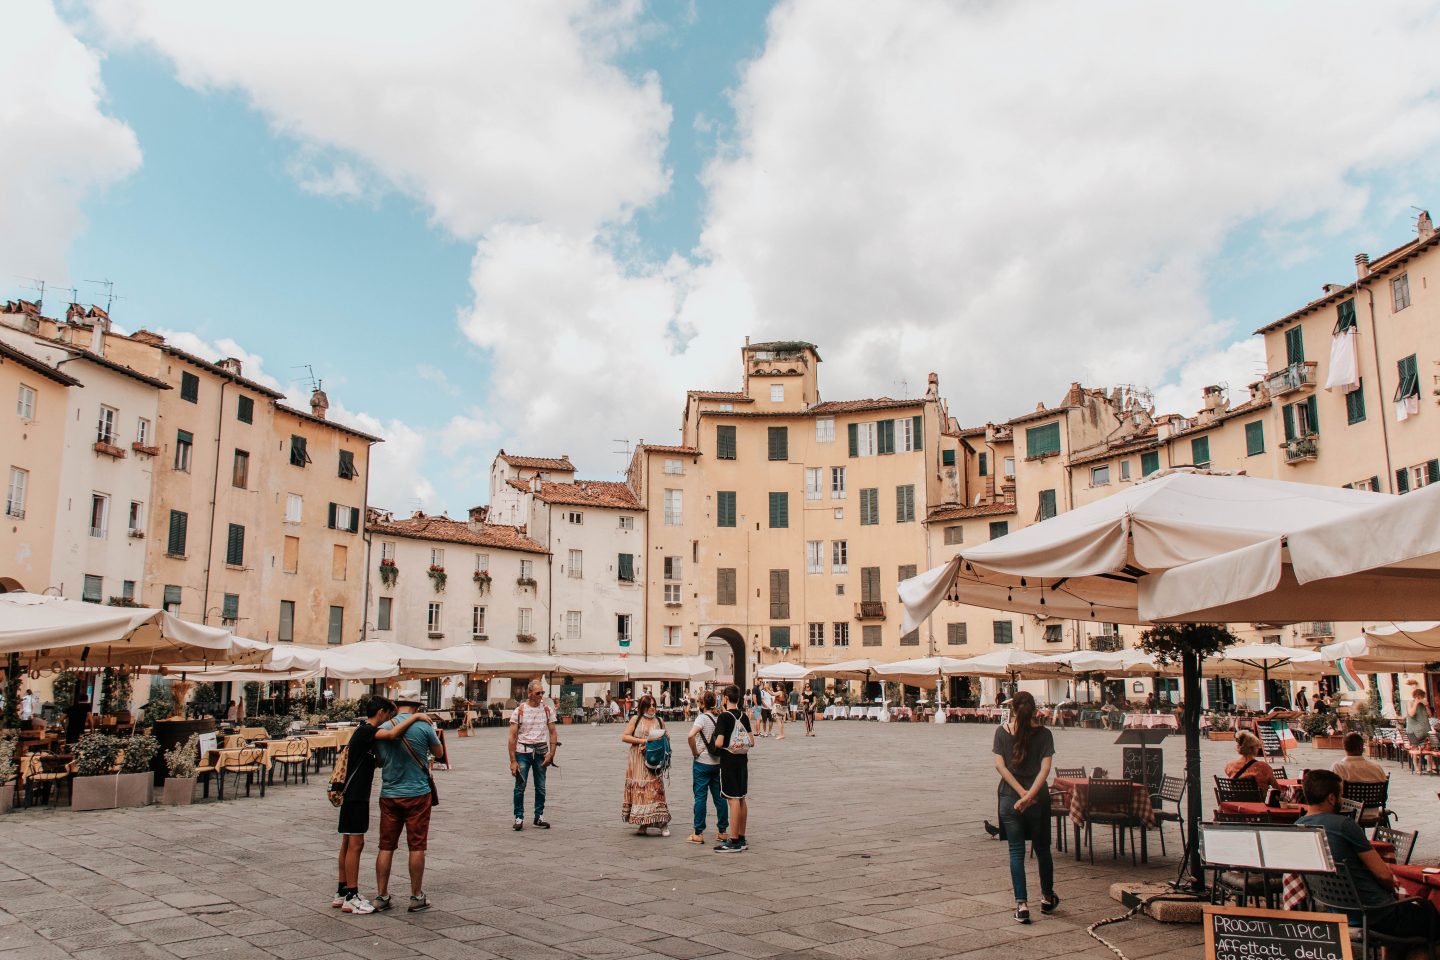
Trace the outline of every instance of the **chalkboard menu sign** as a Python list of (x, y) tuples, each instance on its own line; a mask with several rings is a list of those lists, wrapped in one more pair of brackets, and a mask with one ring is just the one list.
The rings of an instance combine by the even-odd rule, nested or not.
[(1346, 917), (1340, 914), (1204, 905), (1205, 960), (1345, 960), (1351, 960), (1351, 948)]
[(1274, 727), (1266, 724), (1260, 724), (1257, 729), (1262, 743), (1264, 756), (1268, 757), (1277, 756), (1282, 757), (1286, 755), (1281, 742), (1278, 733)]
[(1163, 751), (1155, 748), (1144, 749), (1135, 747), (1124, 747), (1123, 752), (1123, 778), (1136, 783), (1146, 783), (1152, 793), (1158, 793), (1162, 785), (1163, 777)]

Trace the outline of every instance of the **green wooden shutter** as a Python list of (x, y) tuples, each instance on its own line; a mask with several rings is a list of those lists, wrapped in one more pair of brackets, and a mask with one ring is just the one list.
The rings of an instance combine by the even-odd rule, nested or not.
[(1356, 389), (1345, 394), (1347, 418), (1347, 423), (1352, 424), (1363, 422), (1366, 418), (1366, 411), (1364, 395), (1364, 383), (1362, 377)]
[(980, 476), (989, 476), (989, 457), (988, 452), (980, 452), (978, 455), (978, 472)]
[(239, 595), (235, 594), (227, 594), (223, 594), (222, 609), (222, 619), (238, 620)]
[(1440, 459), (1430, 459), (1426, 464), (1427, 484), (1432, 484), (1440, 482)]
[(167, 548), (167, 553), (174, 556), (185, 556), (186, 540), (188, 522), (188, 513), (172, 510), (170, 514)]
[(1413, 354), (1398, 361), (1397, 365), (1399, 377), (1399, 384), (1394, 399), (1398, 401), (1419, 393), (1417, 357)]
[(1293, 442), (1296, 438), (1295, 422), (1293, 405), (1286, 405), (1282, 407), (1283, 430), (1286, 442)]
[(717, 527), (736, 527), (736, 491), (718, 491), (717, 496)]
[(1353, 298), (1337, 304), (1337, 321), (1333, 331), (1337, 334), (1350, 329), (1355, 329), (1357, 325), (1354, 299)]
[(1408, 469), (1403, 467), (1395, 470), (1395, 489), (1397, 494), (1407, 493), (1409, 489), (1409, 484)]
[(362, 511), (361, 508), (351, 508), (350, 515), (350, 519), (349, 532), (353, 533), (357, 533), (359, 529), (359, 519)]
[(253, 398), (245, 395), (240, 395), (237, 400), (237, 419), (242, 422), (247, 423), (253, 423)]
[(621, 581), (633, 582), (635, 578), (634, 574), (633, 555), (628, 553), (621, 553), (618, 555), (617, 572), (617, 579)]
[(1197, 466), (1210, 463), (1210, 450), (1208, 437), (1200, 437), (1191, 440), (1192, 454), (1192, 465)]
[(769, 427), (767, 431), (768, 447), (768, 459), (772, 461), (784, 461), (788, 459), (788, 427)]
[(337, 517), (337, 504), (331, 501), (328, 505), (328, 516), (327, 525), (329, 529), (336, 529)]
[(923, 450), (923, 419), (922, 415), (914, 415), (912, 418), (912, 448), (915, 450)]
[(770, 492), (769, 497), (769, 527), (774, 528), (788, 528), (788, 493), (782, 492)]
[(1287, 366), (1304, 362), (1303, 330), (1299, 324), (1285, 331), (1285, 337), (1287, 360)]
[(891, 454), (895, 453), (894, 430), (895, 420), (878, 420), (876, 433), (877, 453), (881, 455)]
[(1380, 492), (1380, 482), (1378, 476), (1372, 476), (1370, 479), (1370, 487), (1373, 492)]
[(1142, 453), (1141, 458), (1141, 467), (1142, 477), (1147, 476), (1158, 471), (1160, 467), (1159, 462), (1159, 453), (1155, 451)]
[(717, 459), (736, 460), (736, 428), (732, 425), (717, 425), (716, 432)]
[(1313, 436), (1318, 436), (1319, 431), (1318, 402), (1316, 397), (1313, 395), (1303, 401), (1305, 407), (1308, 435)]
[(853, 458), (858, 456), (858, 424), (854, 423), (850, 423), (847, 427), (848, 441), (848, 456)]
[(943, 466), (953, 466), (956, 462), (956, 451), (952, 449), (943, 450), (941, 461)]
[(1263, 421), (1258, 420), (1245, 424), (1245, 433), (1248, 457), (1264, 453), (1264, 444)]
[(244, 526), (232, 523), (228, 527), (226, 563), (233, 566), (243, 566), (244, 558)]
[(1040, 519), (1043, 520), (1056, 516), (1057, 512), (1057, 498), (1055, 489), (1048, 489), (1040, 491)]
[(989, 533), (991, 541), (1008, 535), (1008, 521), (993, 521), (989, 523)]
[(776, 649), (788, 649), (791, 647), (790, 630), (789, 626), (770, 626), (770, 647)]

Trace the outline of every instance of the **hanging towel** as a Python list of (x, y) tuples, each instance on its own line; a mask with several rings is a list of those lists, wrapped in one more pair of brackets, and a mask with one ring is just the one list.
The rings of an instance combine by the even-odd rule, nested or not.
[(1360, 387), (1357, 356), (1358, 331), (1352, 327), (1335, 334), (1332, 339), (1325, 389), (1330, 392), (1339, 387), (1346, 393), (1352, 392)]
[(1398, 422), (1402, 422), (1409, 417), (1418, 414), (1419, 400), (1418, 395), (1411, 395), (1395, 401), (1395, 417)]

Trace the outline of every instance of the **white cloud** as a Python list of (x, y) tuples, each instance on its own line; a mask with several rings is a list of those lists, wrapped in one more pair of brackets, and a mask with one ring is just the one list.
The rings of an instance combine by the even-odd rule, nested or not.
[(80, 202), (95, 190), (123, 178), (139, 166), (141, 155), (133, 130), (104, 112), (98, 53), (82, 44), (61, 21), (50, 3), (31, 0), (0, 7), (0, 35), (6, 39), (0, 63), (0, 191), (0, 266), (10, 287), (22, 276), (56, 282), (68, 280), (67, 257), (71, 241), (85, 228)]

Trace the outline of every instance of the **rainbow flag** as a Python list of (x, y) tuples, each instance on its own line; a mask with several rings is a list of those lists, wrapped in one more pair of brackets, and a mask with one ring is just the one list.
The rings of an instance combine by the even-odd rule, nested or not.
[(1350, 692), (1357, 692), (1362, 689), (1363, 685), (1353, 666), (1352, 658), (1344, 658), (1336, 661), (1338, 675)]

